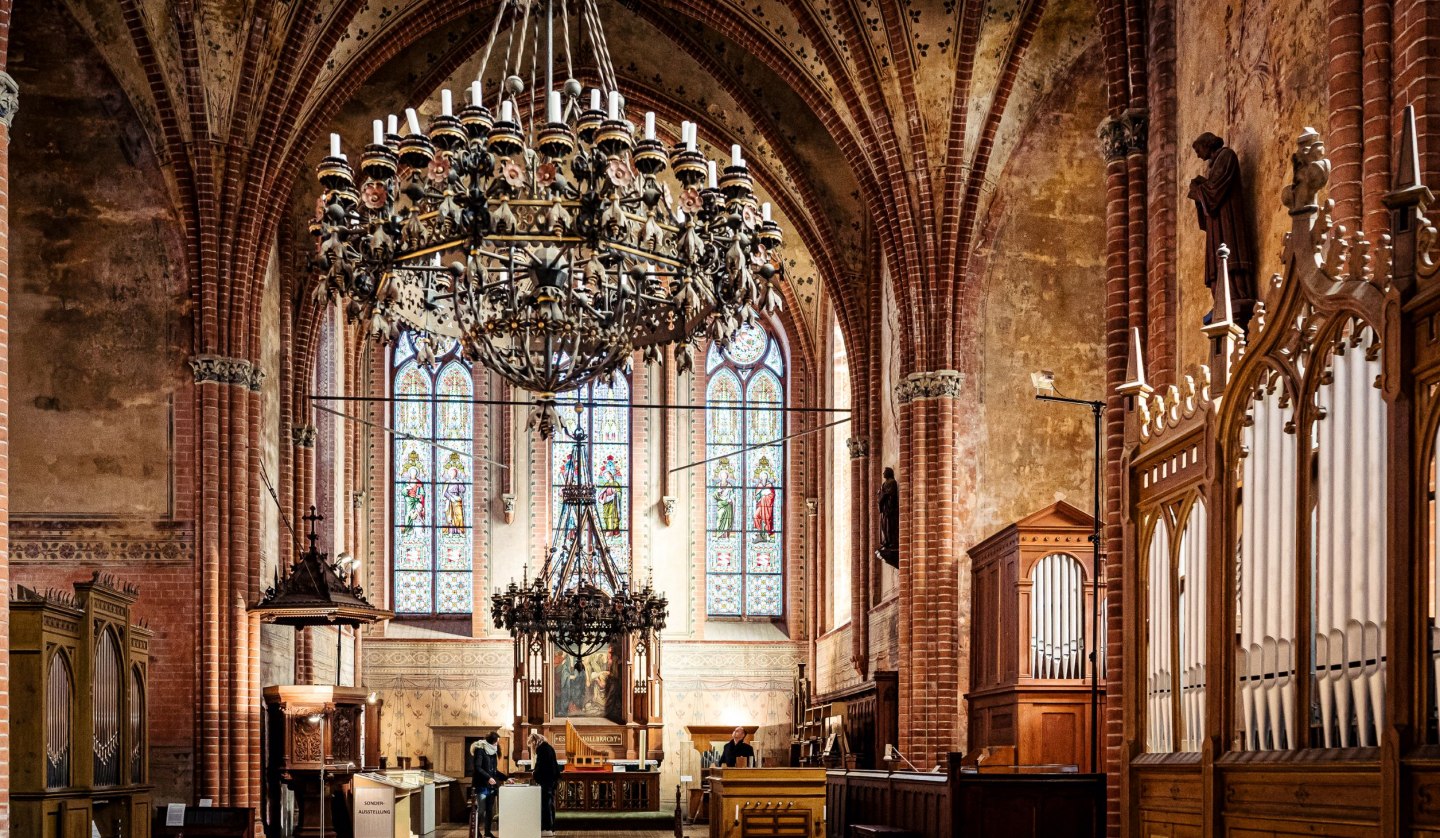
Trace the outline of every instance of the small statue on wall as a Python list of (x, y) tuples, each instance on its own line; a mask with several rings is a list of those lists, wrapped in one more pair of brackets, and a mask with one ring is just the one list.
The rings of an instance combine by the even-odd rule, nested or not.
[(877, 498), (880, 520), (880, 543), (875, 555), (886, 563), (898, 568), (899, 563), (899, 490), (893, 468), (887, 466), (883, 471), (883, 479)]
[(1204, 319), (1205, 324), (1210, 324), (1216, 310), (1220, 310), (1223, 290), (1218, 282), (1221, 272), (1219, 249), (1222, 244), (1228, 247), (1228, 273), (1233, 314), (1237, 325), (1243, 330), (1247, 326), (1255, 305), (1254, 257), (1248, 216), (1244, 208), (1240, 167), (1236, 153), (1216, 134), (1205, 132), (1191, 144), (1197, 156), (1208, 163), (1205, 174), (1191, 179), (1188, 196), (1196, 205), (1199, 225), (1206, 233), (1204, 282), (1213, 294), (1213, 309)]

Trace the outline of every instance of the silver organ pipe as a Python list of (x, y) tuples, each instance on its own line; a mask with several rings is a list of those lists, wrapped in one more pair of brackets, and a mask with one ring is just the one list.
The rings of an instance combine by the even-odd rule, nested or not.
[(72, 750), (72, 710), (74, 697), (73, 682), (69, 665), (63, 654), (57, 653), (52, 656), (48, 667), (46, 693), (46, 789), (61, 789), (71, 785), (70, 763)]
[(125, 688), (117, 639), (111, 630), (102, 630), (97, 638), (95, 670), (93, 676), (93, 731), (94, 781), (95, 785), (118, 785), (121, 781), (121, 694)]
[(1084, 677), (1083, 572), (1079, 560), (1067, 554), (1055, 553), (1043, 557), (1032, 570), (1031, 609), (1031, 675), (1038, 679), (1076, 679)]
[(1182, 582), (1181, 611), (1179, 618), (1179, 664), (1181, 684), (1181, 729), (1179, 751), (1200, 751), (1205, 718), (1206, 660), (1205, 656), (1207, 583), (1206, 574), (1206, 559), (1208, 523), (1205, 506), (1197, 502), (1191, 509), (1180, 538), (1178, 566)]
[(1240, 681), (1242, 742), (1246, 750), (1290, 749), (1296, 746), (1294, 645), (1295, 631), (1297, 446), (1295, 436), (1287, 430), (1287, 409), (1281, 384), (1263, 387), (1250, 412), (1251, 423), (1244, 429), (1242, 530), (1239, 560), (1241, 566), (1238, 667)]
[(1147, 724), (1146, 749), (1150, 752), (1169, 752), (1174, 750), (1172, 699), (1171, 630), (1171, 566), (1168, 529), (1163, 519), (1157, 520), (1150, 539), (1148, 554), (1147, 705)]
[(1374, 333), (1362, 328), (1355, 346), (1338, 346), (1331, 360), (1330, 381), (1319, 389), (1320, 414), (1315, 427), (1317, 470), (1315, 522), (1314, 639), (1314, 672), (1320, 723), (1324, 747), (1377, 746), (1383, 719), (1385, 602), (1383, 573), (1386, 547), (1385, 520), (1385, 402), (1375, 383), (1381, 371), (1381, 359), (1367, 357)]

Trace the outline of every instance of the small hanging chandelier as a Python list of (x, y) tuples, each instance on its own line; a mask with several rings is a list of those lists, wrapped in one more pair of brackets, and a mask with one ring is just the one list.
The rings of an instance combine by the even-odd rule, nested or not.
[[(655, 113), (645, 113), (641, 132), (628, 119), (594, 0), (579, 0), (579, 21), (595, 56), (599, 86), (585, 95), (571, 68), (569, 0), (502, 0), (467, 105), (455, 113), (450, 90), (442, 91), (441, 110), (424, 131), (414, 109), (407, 109), (405, 135), (396, 116), (374, 121), (373, 137), (353, 169), (336, 134), (317, 174), (323, 190), (311, 228), (317, 239), (318, 296), (343, 301), (351, 321), (364, 321), (372, 338), (388, 343), (402, 327), (415, 331), (422, 364), (440, 346), (457, 339), (466, 357), (535, 395), (537, 410), (530, 423), (548, 438), (553, 431), (555, 395), (615, 375), (638, 350), (653, 364), (673, 345), (679, 372), (691, 368), (691, 350), (701, 337), (726, 345), (736, 329), (781, 305), (775, 283), (783, 236), (767, 205), (758, 205), (741, 147), (732, 146), (729, 165), (720, 169), (697, 149), (697, 125), (684, 121), (679, 144), (667, 148), (656, 136)], [(503, 52), (501, 82), (492, 93), (495, 112), (487, 108), (483, 81), (496, 46)], [(557, 34), (563, 42), (564, 83), (555, 85)], [(543, 44), (543, 79), (537, 76)]]
[(550, 549), (540, 574), (518, 586), (513, 580), (505, 590), (497, 589), (492, 598), (492, 617), (496, 626), (510, 632), (512, 636), (546, 637), (573, 659), (578, 669), (586, 657), (633, 633), (651, 638), (664, 628), (669, 613), (666, 597), (656, 594), (648, 582), (640, 591), (630, 592), (628, 581), (618, 569), (603, 536), (596, 509), (596, 487), (580, 475), (591, 475), (584, 432), (576, 429), (572, 462), (562, 486), (559, 535)]

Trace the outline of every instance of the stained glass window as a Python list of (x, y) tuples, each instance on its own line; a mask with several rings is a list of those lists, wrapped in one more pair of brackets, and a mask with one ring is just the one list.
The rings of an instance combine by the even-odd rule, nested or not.
[(712, 345), (707, 357), (706, 430), (706, 497), (707, 519), (706, 560), (706, 603), (709, 616), (778, 617), (784, 613), (783, 543), (784, 477), (784, 362), (778, 342), (762, 327), (744, 327), (736, 334), (726, 350)]
[(394, 611), (402, 615), (466, 615), (472, 611), (473, 416), (473, 380), (470, 365), (459, 356), (458, 347), (453, 345), (428, 368), (417, 363), (413, 334), (406, 332), (397, 343), (393, 358), (393, 463), (394, 535), (393, 539)]
[(596, 509), (602, 535), (623, 578), (629, 574), (631, 550), (631, 386), (628, 376), (618, 373), (612, 383), (595, 383), (581, 387), (574, 394), (562, 397), (558, 411), (562, 428), (557, 430), (552, 445), (551, 467), (552, 481), (552, 514), (556, 540), (573, 526), (572, 514), (561, 515), (561, 488), (575, 469), (572, 432), (579, 430), (586, 434), (592, 479), (596, 489)]

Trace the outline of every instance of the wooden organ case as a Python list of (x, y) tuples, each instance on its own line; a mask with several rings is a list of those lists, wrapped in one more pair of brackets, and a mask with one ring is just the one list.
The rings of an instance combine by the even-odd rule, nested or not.
[(1123, 488), (1124, 586), (1124, 777), (1120, 785), (1125, 834), (1149, 836), (1440, 835), (1440, 744), (1437, 734), (1437, 638), (1435, 633), (1434, 460), (1440, 413), (1440, 286), (1435, 252), (1436, 228), (1422, 215), (1433, 198), (1419, 180), (1414, 116), (1405, 109), (1393, 188), (1382, 198), (1391, 211), (1390, 238), (1369, 242), (1333, 223), (1324, 193), (1331, 167), (1319, 136), (1307, 128), (1292, 155), (1293, 178), (1282, 197), (1290, 222), (1279, 273), (1261, 285), (1257, 310), (1247, 325), (1232, 318), (1227, 277), (1210, 325), (1211, 363), (1156, 393), (1147, 383), (1140, 332), (1133, 331), (1129, 379), (1121, 389), (1128, 412)]
[(152, 787), (149, 776), (147, 702), (150, 632), (130, 614), (139, 591), (96, 572), (91, 580), (74, 584), (75, 594), (57, 591), (41, 593), (17, 586), (10, 602), (10, 658), (12, 715), (10, 796), (16, 835), (44, 838), (90, 838), (93, 823), (101, 836), (144, 837), (150, 835)]
[[(1059, 501), (1006, 527), (972, 548), (972, 603), (969, 711), (969, 751), (978, 754), (986, 748), (1014, 748), (1014, 762), (1024, 765), (1075, 765), (1088, 773), (1091, 712), (1090, 669), (1087, 657), (1092, 628), (1094, 550), (1090, 540), (1094, 519), (1069, 504)], [(1103, 718), (1103, 671), (1099, 699)]]

